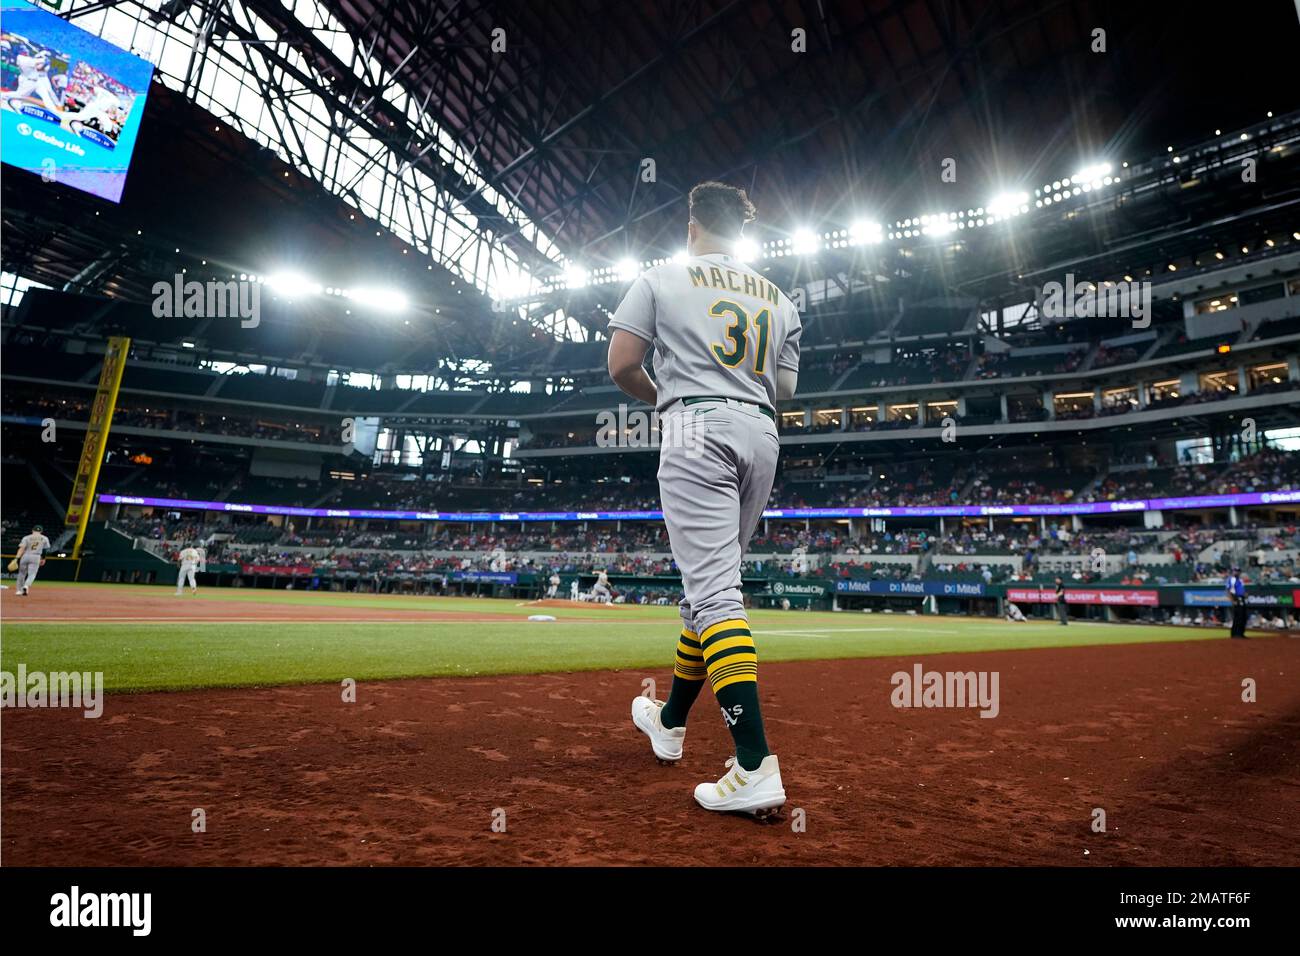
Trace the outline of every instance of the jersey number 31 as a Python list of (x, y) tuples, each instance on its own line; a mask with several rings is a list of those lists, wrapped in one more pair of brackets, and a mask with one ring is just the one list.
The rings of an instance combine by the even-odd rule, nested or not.
[(711, 316), (719, 318), (730, 318), (731, 322), (725, 331), (730, 347), (720, 343), (712, 344), (711, 349), (716, 359), (726, 368), (736, 368), (746, 359), (749, 342), (748, 332), (752, 321), (757, 341), (752, 360), (755, 373), (764, 374), (770, 334), (771, 310), (765, 307), (752, 316), (740, 305), (731, 300), (720, 300), (712, 305), (709, 311)]

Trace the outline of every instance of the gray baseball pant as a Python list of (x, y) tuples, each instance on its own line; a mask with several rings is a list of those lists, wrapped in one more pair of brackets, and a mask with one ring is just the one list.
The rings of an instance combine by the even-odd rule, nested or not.
[(741, 563), (746, 546), (761, 519), (771, 493), (780, 447), (775, 422), (751, 404), (725, 400), (716, 402), (673, 403), (661, 414), (661, 443), (658, 476), (662, 506), (673, 556), (682, 576), (685, 595), (679, 610), (687, 628), (698, 635), (715, 622), (746, 617), (741, 592)]
[(19, 561), (18, 571), (16, 581), (16, 590), (27, 590), (35, 579), (40, 568), (41, 556), (24, 556)]

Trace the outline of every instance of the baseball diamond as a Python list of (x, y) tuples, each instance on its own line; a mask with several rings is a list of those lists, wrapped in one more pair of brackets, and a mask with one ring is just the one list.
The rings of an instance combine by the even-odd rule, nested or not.
[(629, 925), (751, 946), (789, 918), (793, 940), (815, 925), (968, 944), (971, 930), (1034, 941), (1033, 918), (1080, 939), (1162, 928), (1221, 934), (1289, 926), (1280, 879), (1300, 862), (1300, 91), (1300, 5), (1269, 0), (1215, 10), (1099, 0), (406, 0), (0, 0), (0, 865), (7, 933), (156, 938), (169, 945), (437, 938), (444, 916), (530, 947), (562, 911), (583, 937), (626, 938)]

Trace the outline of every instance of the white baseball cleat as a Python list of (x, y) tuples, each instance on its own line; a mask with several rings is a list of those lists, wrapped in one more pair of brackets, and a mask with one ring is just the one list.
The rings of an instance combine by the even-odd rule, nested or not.
[(761, 819), (773, 816), (787, 800), (776, 755), (768, 755), (755, 771), (743, 770), (734, 756), (725, 761), (729, 771), (716, 783), (702, 783), (695, 788), (695, 800), (706, 809), (719, 812), (739, 812), (751, 814)]
[(635, 726), (649, 737), (654, 754), (661, 761), (673, 762), (681, 760), (686, 727), (664, 728), (661, 721), (661, 711), (665, 703), (642, 696), (633, 699), (631, 707), (631, 715)]

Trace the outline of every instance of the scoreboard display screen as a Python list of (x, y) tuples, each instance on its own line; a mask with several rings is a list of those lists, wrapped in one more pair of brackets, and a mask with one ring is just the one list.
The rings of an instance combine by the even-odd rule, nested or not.
[(118, 203), (121, 199), (153, 70), (152, 64), (24, 0), (0, 0), (0, 160), (37, 174), (46, 182), (59, 182)]

